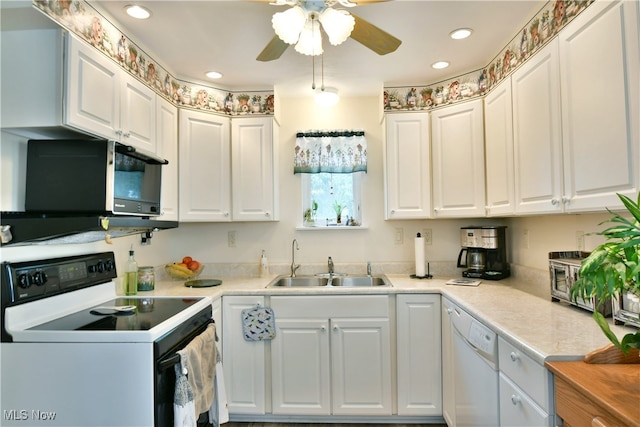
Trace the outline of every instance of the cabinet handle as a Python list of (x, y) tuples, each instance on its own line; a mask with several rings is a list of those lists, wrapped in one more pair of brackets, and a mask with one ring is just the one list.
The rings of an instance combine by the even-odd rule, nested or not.
[(446, 311), (448, 315), (452, 315), (450, 314), (454, 311), (450, 308), (447, 308)]
[(338, 331), (339, 329), (338, 325), (334, 325), (333, 328), (334, 331)]
[(551, 203), (554, 207), (555, 206), (559, 204), (559, 200), (557, 198), (553, 198), (552, 200), (551, 198)]
[(511, 397), (511, 401), (514, 406), (519, 404), (521, 400), (521, 398), (520, 397), (516, 395), (512, 395)]
[(127, 132), (122, 135), (126, 138), (127, 138), (131, 136), (131, 132)]
[(599, 416), (597, 416), (593, 418), (591, 424), (592, 427), (606, 427), (610, 425), (612, 425), (608, 423)]
[(122, 130), (117, 130), (116, 129), (115, 134), (119, 136), (122, 135)]
[(265, 216), (268, 217), (270, 217), (270, 213), (269, 212), (265, 212)]
[(228, 217), (229, 216), (229, 212), (224, 212), (223, 216), (224, 214), (224, 217)]
[(520, 359), (520, 355), (515, 352), (511, 352), (510, 355), (510, 359), (514, 362), (515, 362)]
[(566, 196), (563, 196), (562, 199), (562, 203), (565, 204), (569, 204), (570, 202), (570, 198)]
[(323, 332), (327, 331), (326, 330), (326, 328), (323, 324), (323, 326), (321, 326), (320, 330)]
[(391, 212), (392, 216), (393, 215), (395, 214), (395, 210), (392, 209)]

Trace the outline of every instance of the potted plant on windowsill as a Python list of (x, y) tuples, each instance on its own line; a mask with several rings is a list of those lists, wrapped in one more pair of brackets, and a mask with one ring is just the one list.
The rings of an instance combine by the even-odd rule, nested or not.
[[(604, 243), (595, 248), (583, 262), (578, 274), (579, 278), (571, 288), (571, 297), (574, 301), (580, 298), (587, 300), (594, 297), (599, 305), (625, 294), (630, 293), (640, 296), (640, 194), (635, 202), (629, 197), (617, 194), (632, 218), (626, 218), (619, 214), (608, 210), (612, 217), (600, 224), (610, 223), (609, 227), (597, 234), (602, 236), (606, 239)], [(631, 353), (637, 355), (640, 348), (640, 331), (626, 333), (620, 341), (602, 314), (596, 309), (593, 314), (594, 319), (602, 331), (612, 344), (609, 348), (615, 347), (625, 355)]]

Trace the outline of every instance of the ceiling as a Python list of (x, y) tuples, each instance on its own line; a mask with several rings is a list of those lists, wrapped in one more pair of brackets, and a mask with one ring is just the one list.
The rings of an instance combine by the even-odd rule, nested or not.
[[(496, 1), (474, 0), (466, 1), (397, 0), (357, 6), (348, 10), (402, 40), (396, 52), (380, 56), (351, 38), (339, 46), (332, 46), (324, 39), (324, 84), (338, 89), (342, 96), (378, 95), (383, 86), (427, 85), (476, 70), (488, 64), (519, 32), (525, 25), (547, 2), (543, 0), (527, 1)], [(280, 97), (308, 96), (312, 93), (312, 57), (298, 54), (291, 45), (278, 60), (263, 63), (255, 59), (275, 34), (271, 26), (271, 15), (288, 7), (271, 5), (264, 1), (241, 0), (155, 1), (114, 0), (88, 2), (114, 18), (125, 34), (178, 79), (230, 90), (276, 90)], [(134, 20), (124, 13), (124, 6), (135, 2), (151, 10), (152, 18), (142, 21)], [(451, 40), (448, 34), (459, 27), (471, 27), (474, 31), (470, 38), (463, 40)], [(451, 65), (446, 70), (433, 70), (430, 65), (439, 60), (447, 60)], [(204, 72), (214, 70), (224, 73), (222, 79), (213, 81), (206, 78)], [(321, 58), (316, 56), (316, 86), (321, 84)]]

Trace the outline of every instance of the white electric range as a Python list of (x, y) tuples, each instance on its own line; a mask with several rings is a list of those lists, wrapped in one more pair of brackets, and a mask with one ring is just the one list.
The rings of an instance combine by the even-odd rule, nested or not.
[[(173, 393), (175, 382), (174, 364), (179, 360), (175, 352), (183, 348), (212, 322), (211, 299), (204, 297), (191, 298), (169, 297), (117, 297), (113, 280), (117, 275), (113, 252), (77, 256), (15, 263), (3, 263), (0, 301), (2, 328), (0, 356), (2, 425), (127, 426), (173, 426)], [(117, 311), (112, 308), (125, 306), (125, 311)]]

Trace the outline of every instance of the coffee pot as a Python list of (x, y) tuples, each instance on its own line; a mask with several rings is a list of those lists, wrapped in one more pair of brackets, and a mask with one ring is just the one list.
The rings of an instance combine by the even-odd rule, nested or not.
[[(485, 270), (486, 264), (486, 253), (484, 249), (480, 248), (462, 248), (458, 256), (457, 265), (458, 268), (467, 268), (472, 271), (482, 274)], [(462, 259), (464, 255), (464, 263)]]

